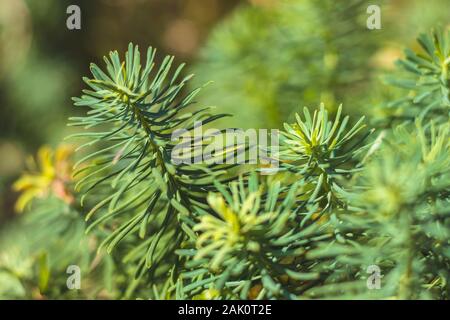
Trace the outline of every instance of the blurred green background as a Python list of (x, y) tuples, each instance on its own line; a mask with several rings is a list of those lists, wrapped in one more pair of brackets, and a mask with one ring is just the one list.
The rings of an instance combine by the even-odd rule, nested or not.
[[(240, 53), (236, 59), (248, 53), (253, 60), (254, 66), (244, 71), (256, 75), (256, 68), (265, 68), (264, 64), (273, 65), (284, 51), (283, 42), (273, 43), (267, 35), (283, 21), (283, 12), (267, 22), (276, 6), (276, 0), (32, 0), (0, 0), (0, 226), (13, 216), (13, 206), (17, 196), (11, 189), (11, 184), (23, 170), (26, 157), (44, 144), (56, 145), (67, 133), (66, 121), (68, 116), (78, 111), (71, 107), (71, 97), (78, 95), (83, 87), (81, 77), (89, 74), (89, 62), (102, 64), (101, 57), (114, 48), (123, 53), (130, 41), (144, 47), (153, 46), (159, 49), (159, 58), (169, 53), (175, 55), (179, 63), (188, 62), (191, 66), (190, 71), (199, 74), (198, 81), (216, 81), (208, 89), (204, 102), (213, 103), (236, 114), (234, 120), (229, 120), (228, 126), (273, 126), (291, 115), (293, 106), (286, 106), (286, 110), (275, 110), (273, 105), (265, 103), (266, 97), (257, 94), (267, 88), (256, 83), (256, 91), (250, 93), (262, 99), (243, 100), (241, 105), (228, 108), (226, 98), (232, 89), (224, 85), (231, 79), (223, 75), (230, 72), (232, 82), (241, 75), (239, 71), (240, 61), (231, 60), (225, 53), (228, 47)], [(355, 92), (352, 87), (346, 100), (352, 101), (353, 94), (365, 97), (352, 109), (364, 114), (370, 107), (372, 92), (384, 91), (378, 87), (377, 76), (392, 69), (392, 62), (401, 55), (402, 47), (414, 46), (415, 36), (437, 24), (447, 25), (450, 21), (448, 0), (394, 0), (382, 2), (382, 29), (377, 32), (377, 39), (365, 28), (359, 38), (362, 42), (346, 42), (346, 51), (337, 53), (350, 61), (356, 49), (369, 42), (373, 43), (355, 65), (358, 70), (368, 69), (370, 78), (376, 80), (366, 83), (365, 91)], [(298, 26), (299, 45), (291, 40), (286, 42), (306, 51), (309, 41), (304, 26), (309, 17), (291, 16), (289, 25)], [(68, 30), (66, 26), (66, 8), (73, 3), (79, 5), (82, 12), (82, 30)], [(277, 109), (287, 104), (303, 106), (302, 95), (296, 97), (294, 85), (294, 96), (288, 100), (275, 100)], [(263, 10), (261, 18), (242, 19), (244, 10)], [(328, 99), (312, 78), (306, 89), (320, 91), (320, 96), (311, 100)], [(251, 33), (251, 42), (244, 37), (247, 28), (258, 28), (262, 34)], [(271, 50), (272, 56), (256, 55), (259, 51)], [(289, 60), (283, 65), (281, 59), (277, 71), (292, 64)], [(229, 24), (232, 32), (221, 39)], [(303, 78), (302, 70), (295, 69), (296, 76)], [(339, 92), (331, 101), (340, 102)], [(367, 5), (380, 3), (383, 1), (366, 1)], [(207, 67), (211, 61), (219, 61), (211, 68)], [(336, 1), (337, 8), (346, 1)], [(321, 16), (319, 7), (314, 14)], [(249, 107), (254, 103), (258, 111)], [(363, 102), (368, 109), (360, 108)], [(280, 113), (280, 120), (273, 120)], [(261, 13), (249, 13), (253, 17)], [(318, 56), (327, 53), (317, 51)], [(291, 85), (288, 78), (285, 85)], [(319, 59), (319, 64), (327, 62)], [(262, 77), (261, 82), (268, 80)]]

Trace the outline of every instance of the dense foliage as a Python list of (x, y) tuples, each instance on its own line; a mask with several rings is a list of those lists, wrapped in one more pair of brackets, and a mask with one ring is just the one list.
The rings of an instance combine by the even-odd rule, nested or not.
[[(315, 36), (309, 34), (302, 47), (293, 46), (290, 37), (280, 37), (278, 28), (261, 29), (262, 36), (277, 40), (270, 50), (292, 50), (286, 61), (274, 61), (264, 75), (246, 72), (247, 81), (269, 86), (266, 94), (282, 93), (252, 101), (246, 98), (239, 81), (229, 80), (235, 87), (208, 88), (210, 98), (227, 95), (235, 106), (268, 103), (274, 106), (296, 105), (298, 96), (309, 102), (308, 91), (313, 84), (322, 97), (332, 93), (333, 98), (317, 107), (312, 106), (294, 114), (295, 122), (285, 124), (280, 136), (279, 169), (274, 175), (261, 174), (262, 166), (219, 163), (174, 163), (172, 156), (178, 142), (172, 136), (181, 128), (186, 135), (197, 129), (197, 123), (212, 124), (226, 115), (194, 102), (202, 87), (189, 89), (190, 75), (182, 77), (184, 64), (172, 69), (174, 56), (165, 57), (160, 64), (155, 63), (156, 52), (152, 47), (142, 56), (137, 46), (130, 45), (122, 60), (116, 50), (105, 58), (105, 68), (91, 64), (92, 79), (83, 78), (88, 88), (73, 101), (86, 115), (71, 118), (69, 125), (82, 128), (69, 139), (83, 139), (76, 150), (77, 162), (72, 166), (72, 150), (62, 146), (54, 152), (46, 147), (39, 152), (38, 159), (14, 186), (22, 194), (16, 206), (26, 217), (9, 241), (26, 247), (31, 254), (23, 259), (16, 256), (14, 246), (0, 241), (0, 278), (9, 288), (10, 297), (52, 297), (176, 299), (288, 299), (317, 298), (448, 299), (450, 292), (450, 205), (450, 33), (446, 29), (419, 36), (421, 51), (406, 50), (404, 59), (398, 62), (400, 68), (388, 81), (404, 89), (401, 99), (380, 104), (378, 112), (382, 117), (369, 129), (363, 117), (356, 121), (345, 115), (346, 106), (332, 104), (337, 100), (352, 101), (351, 90), (346, 90), (347, 84), (366, 77), (357, 66), (357, 60), (336, 59), (332, 51), (317, 49), (327, 45), (349, 51), (354, 39), (344, 31), (359, 20), (345, 11), (355, 21), (344, 19), (327, 41), (308, 41)], [(82, 288), (80, 292), (66, 289), (66, 269), (72, 263), (82, 269)], [(243, 55), (209, 47), (221, 61), (201, 64), (200, 69), (214, 76), (216, 64), (233, 62), (227, 54)], [(193, 137), (182, 149), (193, 157), (204, 151), (208, 144)], [(276, 14), (288, 19), (314, 2), (304, 1), (300, 5), (283, 7)], [(223, 159), (242, 151), (240, 146), (226, 146), (214, 159)], [(380, 287), (374, 289), (370, 285), (373, 267), (380, 269)], [(254, 48), (250, 41), (257, 41), (253, 31), (245, 31), (236, 36)], [(257, 49), (239, 62), (259, 63), (255, 56), (266, 51)], [(250, 19), (271, 19), (249, 10)], [(308, 71), (291, 65), (292, 61), (313, 68)], [(40, 229), (32, 237), (23, 235), (31, 228)], [(324, 8), (339, 14), (329, 0)], [(227, 40), (222, 28), (214, 37)], [(351, 1), (350, 9), (361, 5), (359, 1)], [(285, 63), (290, 66), (292, 74), (284, 73)], [(314, 70), (316, 64), (333, 70)], [(24, 292), (37, 285), (37, 292)], [(316, 55), (316, 51), (327, 52), (325, 56)], [(314, 32), (328, 32), (314, 27)], [(309, 83), (319, 77), (319, 84)], [(320, 71), (321, 76), (308, 74)], [(289, 116), (273, 109), (283, 117)]]

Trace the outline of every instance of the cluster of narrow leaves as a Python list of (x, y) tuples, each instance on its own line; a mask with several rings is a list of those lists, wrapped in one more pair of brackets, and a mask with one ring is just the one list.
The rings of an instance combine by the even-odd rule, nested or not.
[[(107, 73), (95, 65), (90, 66), (95, 79), (84, 79), (90, 89), (84, 91), (84, 95), (74, 99), (76, 105), (90, 108), (86, 116), (72, 118), (71, 125), (82, 126), (89, 131), (71, 136), (89, 139), (77, 150), (95, 148), (75, 164), (76, 188), (82, 192), (81, 203), (90, 208), (85, 220), (93, 220), (86, 231), (101, 228), (106, 235), (99, 246), (99, 251), (105, 248), (109, 254), (122, 243), (120, 258), (123, 263), (136, 265), (135, 279), (130, 282), (126, 296), (131, 296), (136, 288), (153, 284), (155, 297), (169, 297), (175, 292), (175, 297), (192, 296), (209, 289), (218, 292), (220, 297), (249, 297), (251, 289), (255, 297), (275, 297), (294, 298), (319, 279), (319, 275), (310, 269), (317, 261), (305, 262), (305, 252), (319, 240), (336, 236), (334, 229), (321, 233), (316, 230), (326, 230), (331, 215), (320, 220), (322, 212), (344, 205), (337, 204), (331, 190), (334, 186), (335, 175), (352, 175), (352, 167), (343, 163), (350, 161), (357, 163), (355, 156), (366, 135), (355, 138), (363, 128), (362, 119), (351, 128), (347, 129), (348, 117), (340, 123), (340, 107), (335, 121), (329, 121), (324, 106), (311, 117), (305, 110), (305, 121), (298, 117), (295, 126), (286, 125), (283, 142), (286, 147), (279, 155), (283, 171), (293, 171), (297, 180), (289, 189), (275, 180), (260, 185), (254, 173), (249, 179), (245, 175), (228, 185), (219, 183), (232, 178), (233, 164), (191, 164), (185, 161), (174, 163), (172, 156), (177, 145), (173, 137), (178, 130), (188, 133), (195, 129), (198, 120), (204, 125), (223, 116), (209, 113), (210, 108), (185, 112), (198, 90), (185, 94), (183, 88), (190, 76), (177, 81), (182, 65), (169, 77), (173, 57), (166, 57), (156, 72), (152, 73), (155, 50), (149, 48), (145, 66), (141, 66), (139, 49), (130, 45), (122, 63), (117, 52), (112, 52), (106, 60)], [(182, 146), (193, 155), (198, 154), (199, 147), (195, 140)], [(207, 194), (218, 190), (222, 195)]]
[[(88, 140), (77, 149), (84, 153), (75, 165), (75, 187), (81, 195), (80, 201), (90, 223), (86, 232), (95, 232), (98, 250), (110, 253), (114, 262), (116, 281), (127, 286), (122, 297), (218, 299), (305, 298), (448, 298), (450, 290), (448, 283), (450, 262), (449, 227), (450, 176), (448, 102), (449, 83), (448, 78), (449, 46), (447, 37), (438, 32), (432, 37), (420, 37), (427, 55), (407, 53), (407, 59), (400, 64), (417, 77), (408, 86), (413, 95), (391, 105), (405, 122), (400, 126), (384, 129), (372, 145), (365, 143), (371, 132), (365, 129), (362, 118), (351, 126), (348, 116), (341, 119), (342, 107), (338, 108), (332, 121), (323, 105), (312, 114), (305, 108), (302, 116), (296, 114), (296, 123), (285, 125), (278, 156), (279, 172), (269, 177), (260, 176), (258, 168), (236, 176), (234, 164), (225, 164), (221, 161), (202, 164), (186, 161), (202, 152), (206, 145), (201, 141), (183, 139), (181, 162), (173, 161), (173, 154), (179, 155), (179, 132), (189, 136), (199, 123), (206, 124), (225, 116), (213, 114), (210, 108), (190, 109), (199, 88), (186, 93), (186, 85), (191, 76), (181, 78), (183, 64), (172, 72), (173, 57), (166, 57), (159, 68), (154, 67), (155, 50), (150, 47), (143, 65), (138, 48), (130, 45), (123, 62), (115, 51), (106, 59), (106, 72), (95, 65), (90, 66), (94, 79), (84, 79), (89, 88), (80, 98), (75, 98), (75, 104), (88, 109), (86, 116), (71, 118), (71, 125), (83, 127), (86, 131), (72, 136)], [(378, 290), (371, 290), (367, 270), (378, 270), (381, 284)], [(231, 145), (215, 156), (223, 158), (236, 151)], [(52, 174), (45, 182), (47, 186), (58, 175)]]
[(201, 297), (216, 295), (223, 298), (275, 298), (294, 299), (308, 294), (311, 288), (325, 283), (335, 263), (325, 258), (309, 259), (309, 251), (319, 248), (323, 243), (330, 244), (344, 238), (340, 234), (340, 229), (335, 227), (336, 219), (335, 210), (345, 208), (347, 204), (337, 198), (337, 193), (348, 180), (360, 167), (359, 153), (365, 150), (364, 142), (370, 132), (364, 130), (363, 118), (347, 130), (348, 116), (340, 122), (341, 106), (334, 121), (328, 120), (328, 114), (323, 105), (312, 117), (305, 107), (305, 120), (297, 116), (297, 122), (292, 125), (285, 124), (286, 131), (282, 132), (281, 148), (278, 157), (280, 164), (279, 173), (272, 177), (259, 181), (255, 173), (246, 178), (242, 177), (228, 185), (217, 185), (218, 193), (210, 194), (207, 200), (212, 210), (201, 215), (194, 229), (199, 237), (185, 249), (176, 252), (186, 258), (185, 266), (189, 271), (181, 274), (182, 292)]
[(405, 59), (397, 62), (400, 68), (405, 71), (406, 76), (399, 78), (395, 77), (388, 79), (389, 83), (409, 91), (408, 95), (401, 99), (392, 102), (386, 106), (391, 110), (392, 117), (391, 121), (397, 119), (409, 121), (414, 121), (415, 117), (423, 118), (426, 121), (432, 120), (439, 123), (445, 123), (448, 121), (450, 112), (450, 91), (449, 87), (450, 79), (450, 30), (445, 31), (439, 30), (429, 35), (425, 34), (420, 35), (418, 39), (422, 52), (415, 52), (410, 49), (405, 50)]
[[(186, 110), (192, 103), (199, 89), (186, 94), (183, 90), (191, 75), (178, 80), (184, 64), (171, 73), (172, 57), (166, 57), (159, 68), (154, 70), (155, 49), (148, 48), (145, 65), (141, 65), (139, 49), (131, 44), (122, 63), (117, 52), (110, 53), (109, 59), (105, 57), (106, 74), (97, 65), (91, 64), (92, 79), (84, 79), (89, 88), (80, 98), (74, 98), (75, 105), (90, 108), (86, 116), (72, 118), (71, 125), (81, 126), (89, 131), (73, 135), (87, 140), (78, 150), (96, 147), (75, 164), (77, 181), (76, 189), (83, 193), (82, 204), (91, 207), (85, 219), (93, 222), (88, 226), (88, 232), (99, 225), (110, 233), (100, 245), (99, 250), (105, 247), (108, 253), (128, 236), (134, 248), (123, 258), (123, 262), (137, 262), (136, 278), (140, 278), (145, 274), (153, 277), (167, 271), (174, 262), (173, 251), (193, 233), (195, 212), (207, 208), (205, 197), (209, 190), (214, 189), (213, 181), (220, 180), (219, 176), (230, 166), (213, 164), (206, 166), (184, 163), (174, 166), (170, 159), (177, 142), (172, 136), (178, 129), (188, 133), (193, 129), (199, 120), (203, 125), (223, 116), (210, 114), (211, 107), (190, 112)], [(195, 154), (197, 146), (193, 143), (185, 146)]]
[(418, 39), (427, 54), (416, 54), (409, 50), (406, 51), (406, 59), (399, 62), (401, 67), (409, 71), (413, 78), (409, 81), (394, 79), (394, 83), (410, 89), (408, 96), (389, 105), (397, 116), (386, 120), (401, 120), (401, 124), (382, 130), (384, 139), (371, 154), (363, 171), (356, 176), (352, 189), (340, 190), (341, 197), (348, 205), (346, 209), (338, 212), (335, 227), (340, 229), (344, 237), (342, 242), (325, 245), (311, 252), (310, 258), (328, 258), (335, 261), (337, 266), (346, 268), (351, 271), (352, 277), (331, 278), (325, 286), (315, 288), (309, 293), (316, 297), (416, 299), (448, 299), (450, 292), (449, 282), (450, 250), (450, 218), (449, 214), (450, 190), (449, 165), (450, 161), (448, 103), (450, 85), (447, 71), (450, 60), (448, 33), (438, 31), (428, 35), (423, 35)]
[[(279, 252), (295, 252), (286, 263), (289, 269), (312, 277), (307, 280), (280, 268), (285, 274), (279, 275), (273, 270), (268, 274), (257, 268), (266, 266), (259, 260), (261, 253), (273, 263), (281, 261), (276, 250), (261, 251), (262, 245), (272, 242), (260, 235), (259, 251), (255, 251), (254, 239), (261, 227), (268, 235), (276, 224), (270, 225), (271, 210), (262, 210), (254, 216), (246, 204), (255, 203), (263, 199), (251, 184), (235, 183), (231, 190), (209, 199), (217, 215), (202, 217), (196, 228), (200, 232), (195, 250), (182, 252), (197, 258), (206, 258), (205, 262), (189, 261), (188, 265), (198, 267), (186, 275), (194, 281), (188, 285), (188, 289), (206, 288), (205, 296), (218, 295), (225, 298), (248, 297), (319, 298), (448, 299), (450, 291), (448, 284), (450, 260), (449, 221), (448, 209), (450, 200), (449, 151), (449, 126), (446, 101), (449, 83), (441, 77), (449, 59), (441, 32), (433, 35), (435, 42), (433, 54), (439, 57), (441, 69), (435, 68), (435, 72), (426, 72), (428, 87), (418, 80), (411, 89), (413, 93), (429, 91), (426, 99), (412, 101), (407, 98), (402, 101), (412, 116), (400, 125), (383, 131), (363, 159), (366, 165), (363, 169), (357, 155), (366, 149), (362, 146), (365, 134), (357, 135), (362, 128), (359, 122), (350, 130), (344, 131), (346, 120), (339, 126), (339, 112), (334, 123), (329, 121), (326, 113), (322, 108), (311, 117), (308, 111), (304, 111), (304, 120), (298, 116), (295, 125), (285, 125), (280, 156), (282, 172), (294, 173), (285, 181), (294, 182), (303, 187), (296, 194), (296, 203), (291, 208), (291, 217), (299, 223), (295, 232), (299, 240), (292, 238)], [(352, 176), (351, 183), (344, 184), (340, 174)], [(251, 223), (253, 216), (262, 219), (255, 225)], [(267, 191), (275, 185), (273, 181), (267, 184)], [(246, 221), (249, 229), (236, 227), (242, 225)], [(306, 230), (314, 230), (311, 238)], [(284, 230), (289, 231), (288, 221)], [(196, 263), (203, 264), (203, 270)], [(255, 275), (249, 270), (257, 270)]]
[(281, 169), (295, 174), (295, 179), (303, 182), (303, 185), (313, 185), (322, 190), (321, 212), (330, 211), (344, 204), (339, 199), (336, 193), (340, 184), (345, 183), (344, 179), (349, 177), (361, 168), (358, 157), (366, 149), (364, 143), (371, 131), (365, 130), (364, 117), (361, 118), (348, 130), (349, 119), (347, 115), (341, 122), (342, 105), (338, 109), (334, 121), (329, 120), (328, 112), (322, 103), (319, 110), (314, 111), (312, 118), (306, 106), (304, 110), (304, 119), (296, 113), (296, 121), (293, 125), (285, 124), (285, 129), (282, 133), (280, 153), (279, 153)]
[[(404, 299), (420, 299), (431, 298), (448, 299), (450, 288), (448, 284), (450, 261), (450, 218), (449, 213), (450, 167), (450, 157), (449, 123), (436, 128), (433, 124), (430, 128), (425, 128), (418, 124), (416, 130), (412, 131), (400, 126), (395, 129), (393, 135), (383, 144), (378, 153), (358, 178), (356, 183), (359, 187), (343, 195), (351, 205), (348, 212), (339, 215), (339, 227), (348, 239), (343, 243), (337, 243), (320, 248), (311, 254), (315, 257), (330, 257), (353, 270), (355, 277), (347, 282), (330, 285), (314, 292), (319, 297), (327, 296)], [(370, 291), (364, 284), (365, 277), (370, 283), (370, 266), (375, 266), (380, 273), (380, 286)]]
[(333, 236), (331, 231), (325, 232), (327, 225), (318, 223), (305, 225), (301, 223), (305, 216), (314, 212), (317, 207), (306, 206), (306, 202), (298, 200), (303, 191), (298, 182), (289, 187), (282, 185), (279, 180), (268, 183), (259, 181), (255, 172), (247, 178), (242, 177), (226, 186), (218, 186), (220, 193), (209, 194), (208, 201), (214, 212), (201, 216), (194, 230), (200, 232), (194, 248), (178, 250), (179, 254), (187, 257), (186, 267), (190, 270), (181, 274), (182, 280), (188, 284), (183, 289), (191, 294), (210, 292), (218, 292), (219, 296), (230, 299), (283, 298), (293, 299), (317, 281), (320, 281), (319, 274), (312, 270), (317, 261), (308, 261), (305, 256), (307, 250), (318, 242)]

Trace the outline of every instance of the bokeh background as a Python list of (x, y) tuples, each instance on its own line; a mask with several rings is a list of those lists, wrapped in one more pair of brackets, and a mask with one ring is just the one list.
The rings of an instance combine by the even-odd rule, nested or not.
[[(67, 117), (77, 112), (72, 106), (70, 98), (78, 95), (83, 87), (82, 76), (88, 75), (90, 62), (102, 63), (102, 56), (114, 48), (123, 53), (130, 41), (143, 47), (153, 46), (159, 49), (159, 58), (169, 53), (176, 56), (178, 62), (187, 62), (192, 72), (199, 74), (198, 81), (215, 81), (205, 96), (205, 103), (214, 103), (235, 114), (235, 120), (229, 120), (229, 126), (275, 126), (291, 114), (292, 107), (280, 111), (263, 96), (258, 100), (242, 100), (242, 104), (228, 109), (226, 98), (238, 91), (224, 84), (242, 76), (237, 70), (241, 61), (227, 60), (227, 50), (241, 54), (273, 51), (272, 57), (260, 56), (251, 61), (255, 64), (244, 71), (249, 73), (274, 64), (278, 53), (281, 58), (285, 49), (270, 41), (269, 33), (283, 21), (285, 13), (276, 12), (276, 0), (42, 0), (0, 0), (0, 228), (16, 216), (13, 209), (17, 196), (11, 189), (11, 185), (24, 169), (26, 158), (44, 144), (57, 145), (68, 132)], [(392, 0), (381, 3), (383, 28), (372, 35), (366, 30), (359, 36), (360, 42), (348, 42), (346, 52), (338, 52), (340, 56), (351, 60), (355, 50), (369, 42), (373, 44), (355, 66), (360, 70), (368, 69), (371, 79), (378, 79), (378, 75), (391, 71), (394, 60), (401, 55), (402, 47), (414, 45), (417, 33), (426, 31), (436, 24), (449, 25), (450, 0)], [(73, 3), (79, 5), (82, 12), (82, 30), (68, 30), (66, 26), (66, 8)], [(296, 31), (300, 42), (297, 48), (308, 48), (311, 36), (302, 24), (309, 16), (290, 16), (288, 25), (302, 26)], [(359, 95), (366, 98), (351, 110), (361, 113), (369, 112), (371, 93), (381, 91), (378, 82), (369, 82)], [(261, 38), (253, 34), (250, 42), (245, 39), (247, 28), (256, 28), (261, 31)], [(311, 100), (327, 99), (334, 102), (341, 99), (338, 93), (335, 97), (312, 94)], [(286, 102), (301, 105), (310, 96), (300, 95)], [(264, 92), (266, 86), (258, 86), (268, 79), (257, 76), (255, 87)], [(308, 84), (308, 90), (322, 91), (313, 82)], [(248, 20), (242, 18), (244, 10), (250, 10)], [(285, 102), (274, 100), (277, 108), (283, 107)], [(293, 69), (298, 77), (302, 78), (302, 70)], [(359, 94), (352, 89), (348, 100)], [(266, 17), (280, 17), (280, 20), (267, 20)], [(317, 55), (325, 54), (318, 47)], [(314, 13), (321, 16), (320, 7)], [(337, 6), (346, 2), (336, 0)], [(261, 19), (257, 10), (263, 10)], [(288, 60), (281, 68), (293, 62)], [(258, 110), (249, 107), (254, 103)], [(218, 61), (209, 68), (211, 61)], [(368, 5), (379, 1), (367, 1)], [(227, 25), (233, 25), (226, 33)], [(363, 102), (367, 109), (360, 108)], [(318, 63), (328, 63), (322, 59)]]

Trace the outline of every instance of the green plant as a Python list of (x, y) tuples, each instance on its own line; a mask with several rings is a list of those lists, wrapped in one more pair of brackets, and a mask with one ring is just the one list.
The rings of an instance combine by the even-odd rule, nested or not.
[(304, 120), (296, 113), (296, 123), (292, 125), (285, 124), (285, 130), (282, 134), (281, 148), (280, 153), (281, 169), (290, 172), (296, 173), (296, 177), (305, 185), (311, 184), (322, 190), (323, 196), (321, 207), (321, 211), (331, 211), (345, 204), (337, 197), (336, 190), (346, 177), (350, 178), (352, 174), (360, 169), (361, 165), (358, 156), (365, 150), (364, 143), (371, 131), (358, 135), (365, 127), (363, 117), (353, 125), (351, 129), (346, 130), (349, 120), (348, 115), (341, 121), (342, 105), (338, 108), (335, 120), (331, 122), (323, 104), (318, 111), (314, 111), (313, 118), (305, 106), (304, 111)]
[(450, 92), (449, 88), (450, 76), (449, 70), (450, 64), (450, 36), (448, 30), (444, 31), (434, 31), (431, 35), (423, 34), (418, 38), (418, 42), (421, 46), (422, 52), (417, 53), (409, 49), (405, 50), (406, 59), (400, 60), (397, 63), (405, 72), (408, 77), (392, 77), (388, 78), (388, 82), (394, 85), (409, 91), (408, 95), (387, 105), (387, 118), (391, 121), (398, 119), (402, 120), (413, 121), (417, 116), (427, 121), (432, 120), (439, 123), (447, 123), (450, 111)]
[[(356, 176), (351, 190), (340, 190), (341, 196), (349, 206), (339, 213), (336, 225), (346, 237), (342, 243), (328, 244), (312, 252), (310, 257), (315, 259), (327, 257), (348, 268), (353, 268), (353, 279), (335, 279), (330, 283), (311, 292), (315, 297), (328, 297), (418, 299), (448, 299), (449, 293), (448, 281), (449, 249), (448, 231), (449, 225), (448, 207), (449, 203), (449, 140), (448, 95), (449, 84), (447, 70), (450, 54), (448, 49), (449, 31), (434, 31), (431, 36), (421, 35), (418, 40), (428, 55), (416, 54), (409, 50), (405, 51), (407, 59), (398, 63), (401, 68), (408, 70), (413, 77), (409, 82), (392, 76), (390, 83), (401, 85), (409, 90), (408, 96), (387, 105), (391, 113), (386, 114), (385, 123), (393, 125), (385, 125), (371, 151), (365, 169)], [(383, 285), (380, 290), (368, 291), (361, 281), (368, 277), (366, 270), (370, 265), (378, 265), (384, 272)]]
[[(66, 179), (45, 160), (39, 173), (25, 175), (15, 186), (28, 191), (19, 203), (22, 209), (31, 197), (44, 197), (39, 201), (33, 201), (34, 227), (48, 220), (59, 227), (51, 230), (43, 229), (41, 235), (56, 233), (54, 239), (63, 239), (66, 231), (75, 228), (67, 243), (77, 239), (95, 243), (90, 248), (67, 246), (61, 253), (62, 260), (52, 269), (46, 266), (47, 256), (57, 257), (59, 241), (46, 243), (42, 256), (34, 257), (41, 267), (38, 273), (40, 293), (45, 293), (49, 270), (64, 271), (67, 257), (84, 260), (90, 266), (99, 258), (107, 266), (98, 271), (103, 279), (108, 279), (112, 298), (193, 299), (217, 299), (382, 298), (410, 299), (421, 298), (445, 299), (449, 297), (448, 274), (450, 258), (449, 250), (450, 150), (448, 108), (449, 83), (447, 69), (449, 58), (448, 35), (438, 31), (432, 38), (420, 37), (429, 57), (424, 57), (407, 52), (407, 60), (400, 64), (419, 76), (419, 81), (408, 82), (415, 98), (408, 97), (389, 106), (402, 117), (386, 117), (387, 123), (373, 135), (365, 127), (363, 118), (353, 123), (348, 116), (341, 119), (342, 107), (338, 107), (333, 120), (323, 104), (311, 114), (308, 108), (281, 132), (281, 146), (277, 156), (279, 171), (270, 176), (261, 175), (261, 167), (222, 163), (174, 162), (172, 156), (179, 144), (177, 132), (192, 133), (198, 126), (197, 121), (207, 124), (223, 117), (209, 108), (196, 108), (193, 102), (200, 89), (185, 91), (191, 76), (180, 78), (183, 65), (170, 72), (174, 57), (166, 57), (158, 68), (154, 67), (155, 50), (149, 47), (144, 64), (138, 49), (131, 44), (122, 62), (117, 51), (105, 58), (106, 71), (91, 64), (92, 79), (84, 79), (89, 88), (80, 98), (74, 98), (75, 105), (87, 109), (86, 116), (71, 118), (70, 124), (86, 129), (71, 136), (88, 140), (77, 148), (80, 159), (74, 166), (73, 179)], [(209, 144), (194, 137), (182, 143), (183, 150), (193, 157), (203, 152)], [(381, 290), (369, 290), (367, 268), (374, 265), (381, 270), (383, 276)], [(5, 273), (0, 273), (12, 285), (17, 279), (33, 279), (33, 272)], [(214, 157), (222, 160), (237, 151), (238, 147), (228, 145)], [(65, 210), (48, 211), (54, 200)], [(81, 215), (89, 222), (85, 236)], [(92, 273), (98, 287), (107, 286)], [(55, 283), (62, 284), (61, 278), (55, 277)], [(0, 266), (8, 265), (0, 257)]]
[[(106, 125), (102, 132), (94, 131), (73, 135), (90, 139), (80, 149), (100, 142), (103, 146), (83, 157), (74, 167), (80, 166), (74, 176), (83, 176), (77, 181), (76, 188), (84, 191), (83, 198), (92, 194), (91, 208), (85, 219), (98, 218), (88, 227), (88, 231), (101, 224), (111, 232), (99, 245), (99, 251), (104, 247), (109, 254), (125, 237), (134, 237), (133, 243), (139, 243), (122, 259), (137, 263), (136, 278), (148, 276), (153, 284), (178, 259), (174, 252), (183, 242), (194, 235), (193, 229), (196, 215), (207, 208), (205, 200), (207, 192), (214, 189), (213, 181), (218, 181), (234, 165), (222, 164), (203, 165), (183, 163), (177, 166), (171, 162), (171, 155), (177, 143), (172, 137), (177, 130), (192, 131), (200, 120), (204, 125), (226, 115), (211, 113), (211, 107), (185, 112), (200, 89), (185, 94), (181, 91), (191, 76), (177, 80), (184, 65), (180, 65), (170, 76), (170, 70), (174, 57), (166, 57), (159, 68), (153, 74), (155, 50), (149, 47), (145, 64), (141, 66), (139, 49), (130, 44), (124, 62), (120, 62), (118, 52), (111, 52), (109, 61), (106, 57), (107, 74), (95, 65), (90, 65), (94, 79), (84, 79), (91, 89), (75, 101), (76, 106), (88, 106), (91, 110), (86, 117), (72, 118), (72, 125), (82, 126), (88, 129)], [(199, 151), (196, 141), (185, 147), (194, 155)]]
[[(410, 132), (403, 126), (396, 127), (393, 137), (385, 142), (377, 154), (358, 178), (356, 184), (359, 188), (353, 188), (352, 192), (343, 192), (343, 196), (351, 206), (339, 215), (339, 227), (346, 236), (345, 242), (327, 245), (311, 253), (311, 259), (329, 257), (349, 268), (353, 268), (356, 278), (349, 283), (335, 283), (313, 293), (318, 296), (337, 296), (345, 294), (351, 297), (370, 298), (418, 299), (431, 298), (447, 299), (449, 292), (448, 280), (449, 260), (449, 225), (450, 221), (448, 213), (450, 184), (449, 135), (449, 124), (438, 127), (432, 126), (428, 137), (425, 128), (419, 125), (414, 132)], [(384, 272), (381, 289), (369, 291), (362, 284), (367, 274), (366, 269), (372, 265), (377, 265)]]
[(207, 201), (214, 211), (201, 216), (198, 223), (193, 229), (199, 233), (194, 248), (178, 250), (189, 259), (186, 265), (189, 269), (181, 275), (185, 283), (184, 291), (192, 294), (204, 290), (215, 292), (217, 296), (224, 298), (294, 298), (309, 286), (309, 281), (319, 280), (319, 274), (312, 271), (315, 262), (305, 259), (306, 246), (314, 246), (316, 242), (331, 237), (331, 234), (317, 237), (318, 229), (325, 227), (315, 223), (307, 227), (300, 222), (318, 209), (312, 204), (314, 195), (309, 198), (311, 205), (307, 207), (307, 201), (298, 201), (298, 196), (310, 193), (300, 188), (301, 182), (294, 183), (291, 187), (284, 186), (277, 180), (267, 185), (259, 182), (257, 176), (254, 172), (246, 179), (240, 177), (238, 181), (232, 181), (228, 187), (218, 186), (220, 193), (210, 194)]

